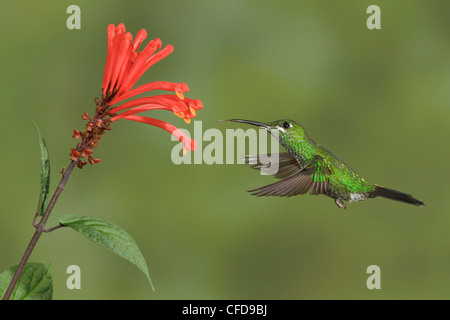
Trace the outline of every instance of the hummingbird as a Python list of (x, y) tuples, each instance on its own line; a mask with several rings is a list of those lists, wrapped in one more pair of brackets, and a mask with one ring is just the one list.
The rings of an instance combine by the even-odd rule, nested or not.
[(279, 142), (288, 152), (280, 153), (277, 157), (266, 155), (253, 155), (245, 156), (246, 163), (251, 165), (253, 169), (263, 169), (273, 165), (270, 161), (278, 161), (278, 170), (273, 176), (281, 180), (274, 183), (251, 190), (252, 194), (258, 196), (274, 196), (287, 197), (304, 194), (310, 191), (310, 195), (324, 195), (332, 198), (340, 209), (346, 209), (346, 202), (357, 202), (366, 200), (370, 198), (381, 197), (398, 201), (422, 207), (424, 203), (409, 194), (382, 186), (368, 181), (362, 177), (328, 150), (311, 139), (300, 124), (292, 120), (285, 119), (266, 123), (249, 120), (237, 119), (223, 120), (253, 125), (266, 130), (279, 141)]

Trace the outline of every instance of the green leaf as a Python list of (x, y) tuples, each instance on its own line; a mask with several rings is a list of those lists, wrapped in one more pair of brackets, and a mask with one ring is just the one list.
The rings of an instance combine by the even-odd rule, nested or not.
[(38, 213), (39, 217), (43, 215), (47, 206), (49, 199), (48, 194), (49, 196), (50, 180), (50, 164), (49, 155), (45, 141), (36, 123), (35, 124), (38, 134), (39, 142), (41, 154), (41, 190), (39, 200)]
[[(52, 300), (53, 290), (53, 283), (50, 265), (39, 263), (27, 263), (9, 300)], [(18, 266), (17, 265), (9, 268), (0, 274), (0, 297), (3, 297)]]
[(123, 229), (119, 226), (106, 220), (87, 216), (75, 215), (63, 215), (59, 220), (60, 224), (71, 228), (85, 236), (89, 240), (98, 244), (110, 250), (134, 264), (139, 269), (145, 274), (153, 290), (154, 288), (150, 278), (146, 262), (134, 239)]

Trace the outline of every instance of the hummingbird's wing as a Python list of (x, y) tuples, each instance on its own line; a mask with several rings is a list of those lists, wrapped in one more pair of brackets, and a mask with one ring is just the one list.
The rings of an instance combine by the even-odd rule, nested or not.
[[(328, 191), (330, 170), (322, 157), (317, 156), (310, 163), (303, 167), (301, 167), (295, 158), (289, 153), (283, 153), (279, 155), (279, 171), (273, 175), (283, 180), (255, 189), (249, 191), (254, 195), (261, 196), (285, 196), (289, 197), (295, 195), (304, 194), (310, 190), (310, 194), (323, 194)], [(251, 164), (253, 169), (260, 169), (268, 166), (266, 156), (247, 156), (246, 160)]]
[[(283, 179), (288, 177), (302, 170), (302, 169), (296, 159), (289, 153), (282, 153), (274, 155), (269, 154), (267, 155), (246, 155), (244, 159), (246, 163), (250, 165), (252, 169), (256, 169), (261, 170), (270, 174), (279, 179)], [(273, 172), (263, 169), (269, 169), (271, 168), (278, 168), (277, 172)]]

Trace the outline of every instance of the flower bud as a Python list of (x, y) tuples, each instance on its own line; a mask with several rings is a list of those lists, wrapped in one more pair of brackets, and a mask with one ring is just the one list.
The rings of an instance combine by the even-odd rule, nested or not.
[(77, 130), (73, 130), (73, 135), (72, 137), (76, 139), (79, 139), (81, 136), (81, 132)]

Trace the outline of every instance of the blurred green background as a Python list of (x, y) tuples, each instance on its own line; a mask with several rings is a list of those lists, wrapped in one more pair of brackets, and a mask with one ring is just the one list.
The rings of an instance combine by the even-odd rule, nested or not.
[[(276, 181), (242, 165), (174, 165), (169, 157), (176, 143), (161, 129), (129, 121), (116, 122), (94, 152), (103, 162), (74, 172), (50, 218), (49, 227), (63, 214), (84, 214), (107, 219), (123, 227), (134, 237), (146, 258), (156, 291), (152, 291), (143, 274), (133, 265), (66, 228), (42, 236), (30, 261), (52, 263), (55, 299), (450, 299), (449, 183), (450, 9), (449, 1), (234, 1), (38, 1), (0, 1), (0, 91), (1, 103), (0, 132), (2, 140), (0, 163), (0, 271), (18, 263), (34, 231), (31, 224), (39, 192), (39, 147), (33, 121), (38, 124), (50, 150), (52, 170), (52, 191), (59, 181), (61, 168), (68, 165), (73, 129), (83, 129), (85, 123), (80, 117), (85, 111), (94, 113), (94, 98), (99, 95), (106, 55), (106, 25), (124, 23), (133, 36), (143, 27), (149, 35), (175, 47), (174, 53), (151, 68), (138, 83), (162, 80), (187, 83), (191, 90), (186, 96), (203, 100), (204, 108), (195, 120), (203, 120), (203, 129), (249, 128), (231, 123), (214, 123), (218, 119), (240, 118), (264, 121), (291, 118), (301, 123), (312, 138), (329, 149), (367, 179), (414, 195), (428, 205), (422, 209), (382, 198), (349, 205), (345, 211), (339, 210), (330, 198), (310, 196), (253, 198), (246, 190)], [(81, 290), (66, 289), (66, 268), (74, 263), (81, 267)], [(81, 7), (81, 30), (66, 29), (67, 7), (73, 3)], [(381, 7), (381, 30), (368, 30), (366, 8), (373, 3)], [(367, 267), (374, 264), (381, 268), (381, 290), (366, 289)], [(162, 111), (151, 114), (182, 128), (194, 129), (172, 114)]]

